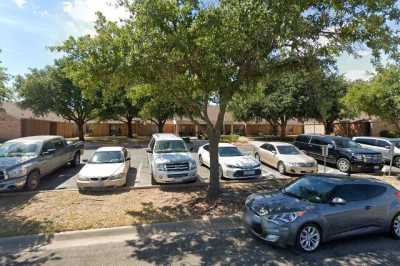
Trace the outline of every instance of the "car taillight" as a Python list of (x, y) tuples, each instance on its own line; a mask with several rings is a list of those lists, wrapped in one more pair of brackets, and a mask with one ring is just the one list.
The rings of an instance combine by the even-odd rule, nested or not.
[(395, 193), (398, 200), (400, 200), (400, 192), (397, 192)]

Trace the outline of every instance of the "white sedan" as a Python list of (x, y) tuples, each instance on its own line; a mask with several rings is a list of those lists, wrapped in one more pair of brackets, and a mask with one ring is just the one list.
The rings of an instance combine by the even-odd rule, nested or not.
[(77, 179), (77, 185), (79, 189), (106, 187), (120, 187), (125, 185), (127, 181), (127, 175), (130, 168), (130, 158), (127, 149), (122, 147), (103, 147), (96, 150), (89, 160), (87, 160), (85, 165), (78, 174)]
[[(231, 144), (224, 143), (220, 143), (218, 148), (219, 158), (219, 172), (220, 178), (238, 179), (245, 178), (257, 178), (261, 176), (261, 166), (259, 162), (253, 158), (249, 156), (245, 155), (235, 146)], [(198, 154), (200, 165), (210, 166), (209, 144), (205, 144), (199, 148)]]

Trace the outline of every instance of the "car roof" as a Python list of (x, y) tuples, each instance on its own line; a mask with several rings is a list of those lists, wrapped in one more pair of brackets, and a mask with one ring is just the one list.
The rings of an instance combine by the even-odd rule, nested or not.
[(38, 141), (42, 142), (51, 140), (55, 139), (64, 138), (60, 136), (48, 135), (42, 135), (40, 136), (32, 136), (19, 138), (7, 141), (8, 142), (31, 142)]
[(380, 140), (395, 141), (400, 141), (400, 138), (392, 138), (382, 137), (366, 136), (357, 136), (353, 138), (356, 139), (366, 138), (371, 139)]
[(235, 145), (228, 143), (219, 143), (218, 147), (237, 147)]
[(274, 141), (272, 142), (266, 142), (266, 144), (270, 144), (275, 146), (282, 145), (287, 145), (294, 146), (290, 143), (284, 142)]
[(314, 174), (308, 174), (303, 177), (315, 177), (323, 179), (329, 182), (330, 182), (334, 183), (338, 185), (343, 184), (379, 184), (388, 185), (387, 183), (381, 180), (371, 177), (367, 177), (365, 178), (350, 176), (343, 174), (331, 174), (321, 173), (318, 173)]
[(182, 138), (170, 133), (156, 133), (158, 134), (153, 134), (153, 138), (157, 140), (182, 140)]
[(111, 147), (102, 147), (97, 149), (96, 152), (99, 151), (121, 151), (125, 148), (124, 147), (118, 146), (113, 146)]

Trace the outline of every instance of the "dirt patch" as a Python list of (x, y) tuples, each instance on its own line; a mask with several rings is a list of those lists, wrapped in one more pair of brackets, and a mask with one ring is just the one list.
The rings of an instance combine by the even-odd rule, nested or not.
[(198, 218), (204, 216), (215, 217), (235, 214), (243, 209), (245, 198), (251, 193), (262, 190), (271, 191), (279, 188), (287, 181), (281, 180), (271, 180), (261, 183), (227, 184), (223, 186), (220, 199), (214, 204), (210, 204), (207, 200), (207, 187), (187, 188), (170, 188), (166, 187), (159, 189), (133, 190), (128, 192), (114, 193), (102, 193), (81, 194), (73, 191), (65, 191), (54, 193), (41, 193), (34, 195), (25, 195), (9, 197), (0, 197), (0, 236), (5, 236), (42, 233), (51, 234), (55, 232), (101, 228), (129, 225), (177, 221)]

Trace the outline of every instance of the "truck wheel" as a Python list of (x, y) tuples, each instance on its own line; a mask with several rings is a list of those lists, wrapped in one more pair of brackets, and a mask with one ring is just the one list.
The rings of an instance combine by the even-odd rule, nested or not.
[(25, 185), (25, 189), (29, 191), (31, 191), (36, 190), (39, 185), (40, 181), (40, 176), (39, 172), (35, 171), (29, 174)]
[(400, 156), (397, 156), (393, 158), (393, 165), (398, 168), (400, 168)]
[(204, 163), (201, 155), (199, 155), (199, 162), (200, 166), (204, 166)]
[(337, 161), (337, 169), (342, 172), (347, 173), (349, 172), (351, 168), (351, 164), (349, 160), (346, 158), (339, 158)]
[(80, 154), (79, 152), (75, 154), (74, 157), (73, 161), (71, 163), (72, 167), (76, 167), (80, 165), (81, 157), (80, 159)]

